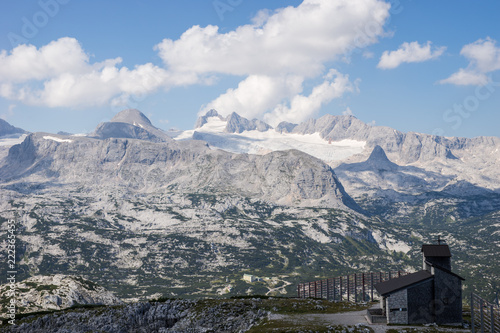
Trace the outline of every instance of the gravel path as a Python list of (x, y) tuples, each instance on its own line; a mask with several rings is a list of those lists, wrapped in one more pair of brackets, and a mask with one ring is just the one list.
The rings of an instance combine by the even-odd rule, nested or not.
[[(315, 314), (293, 315), (286, 315), (272, 314), (270, 318), (272, 320), (278, 320), (300, 324), (308, 323), (315, 324), (323, 324), (326, 326), (332, 324), (337, 325), (354, 326), (358, 324), (365, 325), (373, 329), (375, 333), (386, 333), (388, 329), (399, 329), (404, 330), (410, 328), (409, 326), (389, 326), (382, 324), (375, 324), (369, 325), (365, 317), (366, 310), (361, 311), (330, 314)], [(470, 332), (470, 330), (462, 329), (458, 328), (454, 329), (447, 329), (441, 328), (440, 331), (447, 332)], [(415, 328), (426, 329), (421, 326)]]

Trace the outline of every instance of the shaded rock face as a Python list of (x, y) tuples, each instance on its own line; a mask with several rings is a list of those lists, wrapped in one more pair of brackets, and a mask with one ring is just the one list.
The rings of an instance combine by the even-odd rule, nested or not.
[(249, 131), (256, 130), (263, 132), (273, 128), (271, 126), (257, 119), (249, 120), (240, 116), (236, 113), (232, 113), (225, 119), (227, 123), (225, 131), (229, 133), (241, 133), (245, 131)]
[(30, 322), (6, 328), (6, 332), (35, 332), (39, 333), (52, 332), (56, 333), (69, 332), (77, 333), (94, 332), (107, 332), (111, 333), (132, 332), (142, 332), (146, 333), (161, 332), (181, 333), (188, 332), (196, 333), (209, 332), (245, 332), (268, 316), (266, 311), (258, 310), (256, 305), (248, 304), (241, 302), (225, 302), (196, 309), (197, 302), (188, 300), (170, 300), (160, 303), (139, 303), (115, 307), (106, 307), (93, 310), (64, 312), (40, 317)]
[(368, 168), (373, 170), (377, 170), (394, 171), (398, 169), (398, 165), (390, 161), (384, 151), (381, 147), (377, 145), (373, 150), (370, 156), (366, 162), (365, 162)]
[(287, 122), (280, 122), (275, 129), (277, 132), (282, 133), (291, 133), (294, 129), (294, 128), (298, 126), (299, 125)]
[(2, 119), (0, 119), (0, 137), (9, 135), (14, 134), (22, 134), (27, 133), (26, 131), (20, 128), (15, 127), (11, 125), (6, 121)]
[(144, 140), (154, 142), (167, 142), (172, 140), (168, 135), (161, 130), (153, 126), (148, 118), (141, 112), (135, 109), (129, 109), (120, 112), (111, 119), (111, 121), (99, 124), (91, 136), (102, 140), (112, 138), (126, 138)]
[[(21, 313), (26, 313), (47, 310), (59, 310), (68, 308), (77, 305), (116, 305), (124, 303), (104, 288), (90, 281), (77, 276), (73, 276), (57, 274), (50, 276), (35, 276), (20, 282), (16, 283), (16, 290), (18, 291), (16, 299), (16, 308), (21, 309)], [(0, 286), (0, 293), (3, 305), (5, 301), (10, 287), (8, 284)]]

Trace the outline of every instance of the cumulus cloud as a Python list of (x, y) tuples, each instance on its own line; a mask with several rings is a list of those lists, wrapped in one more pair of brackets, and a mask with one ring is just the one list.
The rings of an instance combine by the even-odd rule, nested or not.
[[(383, 33), (383, 26), (389, 15), (390, 4), (377, 0), (305, 0), (297, 7), (287, 7), (272, 13), (265, 11), (259, 13), (252, 24), (241, 26), (234, 30), (226, 33), (220, 33), (217, 26), (209, 26), (205, 27), (195, 26), (186, 31), (178, 40), (165, 39), (156, 47), (166, 66), (174, 71), (189, 72), (200, 74), (215, 72), (236, 75), (261, 75), (294, 74), (306, 76), (316, 76), (322, 72), (326, 61), (334, 60), (356, 45), (362, 37), (364, 45), (375, 43)], [(369, 22), (370, 30), (366, 29)]]
[(354, 114), (352, 110), (348, 107), (347, 106), (346, 110), (344, 110), (342, 114), (346, 116), (354, 116)]
[(38, 49), (32, 45), (20, 45), (13, 49), (9, 55), (5, 50), (0, 52), (0, 82), (9, 82), (13, 83), (24, 82), (31, 80), (42, 80), (57, 76), (66, 73), (83, 73), (87, 71), (89, 66), (88, 62), (89, 58), (87, 54), (85, 54), (77, 40), (73, 38), (62, 38), (46, 45)]
[(150, 63), (137, 66), (133, 69), (119, 66), (122, 58), (110, 59), (96, 63), (90, 63), (89, 58), (76, 39), (64, 37), (38, 49), (31, 45), (19, 45), (8, 54), (5, 50), (0, 53), (0, 96), (32, 105), (40, 105), (52, 107), (68, 107), (102, 105), (108, 103), (120, 96), (151, 93), (160, 87), (170, 84), (175, 85), (176, 78), (169, 74), (165, 69), (155, 66)]
[[(166, 39), (156, 46), (166, 66), (176, 72), (185, 72), (202, 77), (208, 74), (217, 73), (247, 76), (236, 88), (230, 89), (204, 107), (201, 112), (214, 108), (225, 114), (235, 111), (246, 117), (263, 117), (267, 121), (276, 123), (283, 120), (306, 119), (328, 101), (332, 101), (331, 92), (336, 88), (331, 84), (340, 84), (345, 77), (336, 72), (334, 82), (329, 81), (315, 88), (310, 96), (301, 96), (302, 83), (308, 79), (317, 77), (325, 72), (325, 63), (342, 58), (354, 48), (363, 47), (376, 42), (378, 38), (384, 34), (383, 26), (389, 15), (390, 4), (375, 0), (360, 0), (356, 1), (340, 0), (306, 0), (298, 7), (288, 7), (274, 12), (262, 11), (253, 19), (253, 24), (242, 26), (228, 33), (220, 33), (217, 27), (211, 26), (203, 28), (196, 26), (188, 30), (176, 41)], [(338, 92), (347, 90), (337, 89)]]
[(14, 104), (10, 104), (8, 107), (6, 112), (0, 115), (0, 119), (6, 120), (10, 117), (14, 115), (14, 110), (16, 107), (16, 105)]
[(236, 89), (229, 89), (224, 93), (204, 107), (200, 113), (202, 114), (211, 109), (216, 109), (220, 114), (225, 115), (235, 112), (243, 116), (251, 119), (260, 117), (267, 111), (273, 108), (287, 98), (291, 98), (302, 91), (303, 78), (299, 76), (282, 76), (274, 77), (263, 75), (250, 75), (245, 80), (241, 81)]
[(496, 47), (496, 41), (488, 37), (485, 39), (480, 39), (463, 47), (460, 54), (469, 60), (469, 64), (467, 68), (461, 68), (455, 73), (446, 79), (439, 81), (442, 84), (469, 85), (484, 85), (489, 81), (487, 74), (500, 69), (500, 48)]
[(405, 42), (396, 51), (384, 51), (377, 66), (378, 68), (385, 69), (393, 69), (399, 66), (403, 63), (421, 62), (437, 58), (443, 54), (447, 47), (439, 47), (432, 49), (430, 40), (424, 45), (420, 45), (417, 41), (409, 43)]
[(324, 77), (324, 82), (314, 87), (310, 95), (306, 96), (298, 94), (292, 98), (289, 104), (280, 104), (275, 107), (273, 111), (264, 115), (264, 120), (274, 126), (282, 121), (286, 121), (294, 123), (299, 123), (312, 117), (324, 104), (328, 103), (334, 99), (340, 97), (347, 92), (354, 92), (357, 88), (355, 83), (350, 82), (348, 75), (344, 75), (333, 69)]
[[(129, 68), (121, 65), (122, 58), (109, 59), (102, 62), (93, 62), (75, 38), (62, 38), (39, 48), (31, 45), (19, 45), (10, 52), (0, 51), (0, 96), (27, 104), (60, 107), (107, 105), (117, 106), (125, 104), (134, 96), (143, 97), (160, 89), (197, 84), (212, 84), (219, 75), (235, 75), (244, 77), (239, 84), (207, 104), (223, 113), (236, 112), (248, 117), (263, 117), (267, 112), (270, 119), (284, 118), (298, 119), (314, 112), (322, 105), (348, 91), (345, 76), (337, 72), (328, 72), (332, 61), (342, 59), (354, 49), (363, 48), (378, 41), (385, 34), (384, 25), (389, 16), (390, 4), (381, 0), (305, 0), (296, 7), (291, 6), (273, 11), (260, 11), (249, 24), (240, 26), (232, 31), (222, 33), (217, 26), (193, 26), (176, 39), (165, 39), (154, 47), (163, 62), (161, 66), (148, 63)], [(329, 73), (324, 82), (313, 89), (309, 96), (301, 95), (305, 81), (318, 78), (325, 73)]]

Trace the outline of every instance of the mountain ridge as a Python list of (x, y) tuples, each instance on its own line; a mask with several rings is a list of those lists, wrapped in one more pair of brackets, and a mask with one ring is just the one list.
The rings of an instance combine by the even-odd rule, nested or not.
[(20, 128), (15, 127), (10, 124), (6, 121), (2, 119), (0, 119), (0, 137), (1, 137), (12, 134), (24, 134), (28, 132)]

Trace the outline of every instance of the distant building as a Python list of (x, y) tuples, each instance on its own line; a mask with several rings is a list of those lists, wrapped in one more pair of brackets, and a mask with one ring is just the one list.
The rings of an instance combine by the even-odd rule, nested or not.
[(258, 277), (257, 277), (253, 275), (248, 274), (244, 274), (243, 276), (243, 280), (248, 282), (251, 283), (258, 281)]
[(447, 324), (462, 324), (462, 283), (464, 279), (451, 271), (451, 255), (449, 247), (438, 239), (438, 245), (423, 245), (421, 250), (423, 254), (423, 270), (377, 284), (375, 288), (381, 296), (381, 306), (383, 315), (387, 318), (387, 323), (394, 324), (424, 324), (428, 323)]

